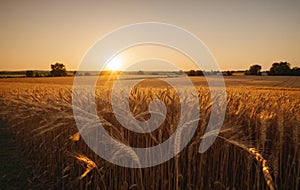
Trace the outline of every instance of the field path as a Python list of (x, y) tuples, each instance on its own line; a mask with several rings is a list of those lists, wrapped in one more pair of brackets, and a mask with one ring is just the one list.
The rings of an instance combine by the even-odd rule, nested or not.
[(27, 179), (30, 177), (30, 173), (25, 167), (25, 162), (22, 156), (20, 156), (20, 155), (12, 134), (9, 130), (9, 128), (5, 125), (3, 121), (0, 120), (0, 148), (1, 146), (0, 153), (0, 188), (4, 190), (25, 189), (30, 189), (29, 182)]

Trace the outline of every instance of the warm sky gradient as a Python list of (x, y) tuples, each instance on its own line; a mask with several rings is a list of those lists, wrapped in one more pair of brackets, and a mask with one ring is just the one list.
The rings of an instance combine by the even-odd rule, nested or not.
[(231, 1), (206, 1), (210, 3), (191, 1), (174, 2), (170, 1), (125, 1), (115, 2), (93, 1), (58, 1), (30, 0), (22, 1), (0, 0), (0, 21), (1, 25), (0, 36), (1, 43), (0, 70), (15, 70), (38, 69), (49, 70), (51, 63), (58, 61), (65, 63), (68, 70), (75, 70), (84, 54), (91, 45), (105, 34), (121, 26), (141, 22), (153, 21), (174, 24), (186, 29), (198, 36), (209, 48), (216, 58), (222, 70), (248, 69), (250, 65), (257, 63), (263, 66), (263, 70), (268, 70), (274, 61), (288, 61), (294, 66), (300, 66), (300, 1), (266, 0), (245, 1), (241, 0)]

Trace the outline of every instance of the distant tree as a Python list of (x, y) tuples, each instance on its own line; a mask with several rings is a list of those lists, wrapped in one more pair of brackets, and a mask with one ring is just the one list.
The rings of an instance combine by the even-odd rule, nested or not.
[(144, 72), (140, 70), (140, 72), (139, 70), (137, 74), (140, 75), (144, 75)]
[(34, 72), (30, 70), (27, 70), (26, 73), (26, 77), (33, 77), (34, 76)]
[(190, 76), (196, 76), (196, 71), (195, 70), (191, 70), (187, 72), (187, 75)]
[(42, 75), (40, 73), (36, 72), (34, 76), (37, 77), (42, 77)]
[(249, 70), (246, 70), (245, 74), (248, 75), (260, 75), (260, 71), (262, 67), (261, 66), (256, 64), (257, 65), (252, 65)]
[(65, 76), (67, 75), (65, 65), (61, 63), (54, 63), (56, 64), (51, 64), (51, 76)]
[(204, 75), (203, 71), (199, 70), (197, 70), (195, 75), (198, 76), (204, 76)]
[(279, 63), (273, 63), (271, 68), (270, 69), (270, 73), (269, 71), (270, 75), (279, 75), (280, 71), (280, 67)]
[(270, 69), (270, 75), (291, 75), (292, 73), (291, 66), (290, 68), (290, 63), (286, 62), (281, 62), (279, 63), (273, 63), (271, 68)]
[(290, 71), (292, 71), (292, 75), (299, 76), (300, 76), (300, 68), (296, 67), (295, 67)]
[(234, 74), (232, 73), (234, 72), (230, 71), (225, 72), (227, 73), (227, 76), (232, 76)]

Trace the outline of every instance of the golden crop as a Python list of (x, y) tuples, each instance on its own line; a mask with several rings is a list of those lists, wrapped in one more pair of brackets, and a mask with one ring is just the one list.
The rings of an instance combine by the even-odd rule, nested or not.
[[(198, 128), (191, 142), (174, 158), (160, 165), (148, 168), (136, 169), (126, 168), (114, 165), (96, 155), (86, 144), (80, 136), (73, 117), (71, 97), (71, 85), (36, 83), (8, 83), (0, 85), (0, 117), (6, 121), (15, 135), (24, 156), (30, 160), (31, 170), (34, 175), (31, 181), (35, 182), (33, 188), (44, 189), (204, 189), (267, 189), (300, 189), (300, 90), (257, 88), (227, 87), (227, 109), (224, 124), (217, 139), (209, 150), (202, 154), (198, 153), (198, 147), (202, 139), (210, 115), (211, 107), (210, 93), (207, 87), (197, 87), (200, 106), (200, 115)], [(165, 104), (168, 111), (166, 119), (160, 128), (148, 134), (136, 134), (121, 126), (114, 117), (109, 101), (110, 89), (101, 85), (96, 92), (96, 100), (98, 116), (111, 136), (121, 142), (134, 147), (148, 147), (156, 145), (166, 140), (174, 131), (178, 122), (180, 107), (178, 97), (174, 90), (155, 87), (150, 89), (143, 87), (132, 89), (130, 97), (130, 109), (139, 121), (149, 119), (148, 104), (155, 98), (161, 99)], [(82, 96), (83, 103), (90, 96)], [(191, 112), (195, 109), (191, 106), (189, 111)], [(87, 124), (92, 125), (88, 120)]]

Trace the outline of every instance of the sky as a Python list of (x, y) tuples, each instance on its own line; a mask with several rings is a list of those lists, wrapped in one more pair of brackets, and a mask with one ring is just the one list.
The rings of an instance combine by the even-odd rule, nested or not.
[[(300, 66), (300, 1), (296, 0), (281, 1), (277, 0), (259, 0), (247, 1), (243, 0), (229, 1), (99, 1), (60, 1), (30, 0), (22, 1), (0, 0), (0, 22), (1, 26), (0, 35), (0, 70), (50, 70), (50, 64), (57, 62), (63, 62), (68, 70), (73, 70), (77, 69), (86, 52), (94, 43), (105, 35), (122, 26), (142, 22), (161, 22), (175, 25), (185, 29), (194, 34), (205, 43), (216, 59), (221, 70), (244, 70), (255, 64), (260, 64), (263, 70), (268, 70), (275, 61), (288, 61), (293, 66)], [(187, 71), (190, 67), (183, 62), (181, 66)]]

